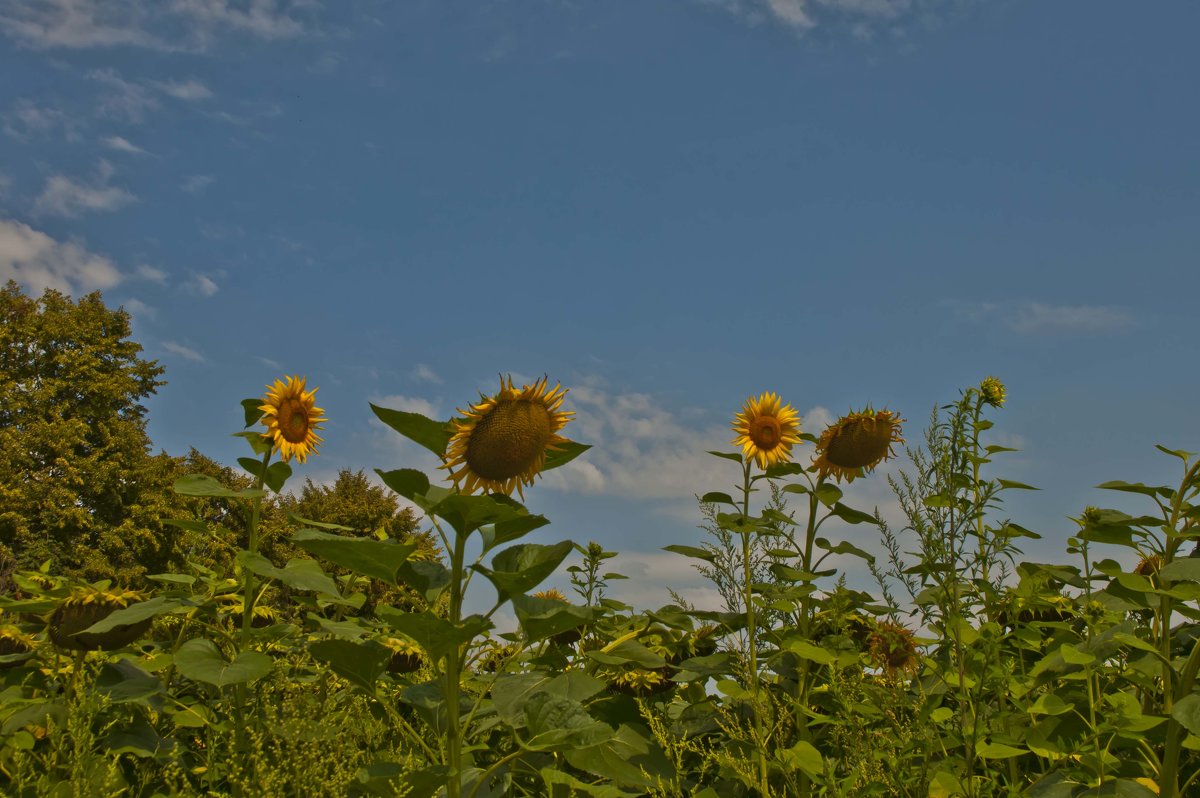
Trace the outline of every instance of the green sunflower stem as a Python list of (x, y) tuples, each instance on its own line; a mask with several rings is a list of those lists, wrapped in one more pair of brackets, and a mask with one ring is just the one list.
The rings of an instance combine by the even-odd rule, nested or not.
[[(256, 583), (256, 576), (247, 568), (243, 568), (243, 611), (241, 632), (238, 644), (239, 652), (248, 649), (252, 622)], [(245, 707), (247, 698), (247, 687), (243, 682), (235, 686), (234, 708), (236, 723), (236, 749), (245, 755), (248, 744)], [(248, 528), (247, 549), (252, 553), (258, 553), (258, 528), (261, 516), (262, 496), (258, 495), (253, 499), (251, 516)], [(255, 490), (262, 490), (268, 465), (274, 448), (264, 454), (259, 474), (254, 486)]]
[[(447, 715), (447, 736), (446, 743), (447, 761), (450, 771), (447, 783), (447, 798), (461, 798), (462, 744), (461, 718), (459, 712), (459, 693), (462, 664), (460, 646), (452, 646), (446, 656), (444, 695)], [(465, 535), (456, 532), (452, 557), (451, 570), (449, 621), (456, 626), (460, 622), (463, 599), (463, 575), (465, 555)]]
[[(757, 649), (757, 621), (753, 598), (753, 574), (750, 532), (743, 529), (741, 533), (742, 539), (744, 579), (744, 597), (747, 625), (748, 666), (747, 681), (753, 698), (755, 737), (759, 775), (759, 789), (764, 798), (769, 795), (769, 774), (766, 756), (766, 736), (763, 730), (763, 718), (764, 710), (759, 683)], [(751, 486), (751, 461), (747, 460), (743, 465), (743, 524), (748, 523)]]

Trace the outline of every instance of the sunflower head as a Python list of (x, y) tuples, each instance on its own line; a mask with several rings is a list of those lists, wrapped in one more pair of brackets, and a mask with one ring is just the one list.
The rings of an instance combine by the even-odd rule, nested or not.
[(898, 672), (910, 672), (915, 671), (919, 662), (919, 657), (914, 635), (909, 629), (895, 622), (888, 621), (878, 624), (868, 639), (868, 649), (874, 661), (890, 675), (894, 675)]
[(566, 390), (558, 384), (549, 389), (547, 377), (517, 389), (510, 377), (501, 379), (500, 391), (491, 396), (484, 396), (467, 410), (458, 410), (464, 418), (452, 420), (454, 431), (449, 443), (445, 463), (439, 467), (449, 471), (449, 478), (466, 494), (482, 491), (510, 495), (515, 489), (523, 499), (523, 487), (530, 485), (544, 466), (547, 452), (568, 441), (557, 434), (575, 414), (560, 409)]
[(1149, 577), (1158, 573), (1163, 568), (1163, 561), (1161, 555), (1153, 553), (1142, 558), (1135, 568), (1134, 573), (1144, 576)]
[(139, 638), (149, 629), (152, 620), (148, 618), (133, 624), (121, 625), (102, 633), (83, 633), (86, 629), (117, 611), (142, 600), (141, 595), (131, 590), (103, 589), (87, 587), (75, 591), (56, 608), (50, 617), (48, 627), (50, 637), (54, 644), (63, 649), (87, 651), (100, 650), (110, 651), (121, 648)]
[(613, 690), (620, 693), (638, 696), (645, 696), (665, 692), (673, 688), (677, 685), (668, 679), (662, 669), (653, 670), (637, 667), (632, 667), (614, 676), (610, 684)]
[(387, 666), (390, 672), (398, 674), (416, 672), (427, 661), (423, 650), (410, 639), (406, 638), (386, 637), (381, 641), (392, 653)]
[(268, 429), (263, 435), (270, 440), (285, 462), (295, 457), (300, 463), (304, 463), (308, 455), (315, 452), (322, 439), (316, 432), (321, 429), (320, 424), (326, 421), (323, 410), (315, 406), (316, 388), (306, 392), (306, 379), (298, 376), (291, 376), (270, 385), (259, 408), (263, 413), (262, 422)]
[(566, 595), (556, 588), (551, 588), (541, 591), (536, 592), (532, 595), (536, 598), (558, 601), (564, 603), (568, 602)]
[(993, 376), (989, 376), (982, 381), (979, 387), (980, 396), (982, 397), (983, 402), (997, 408), (1002, 407), (1006, 398), (1006, 389), (1002, 382), (997, 378)]
[[(33, 651), (36, 644), (35, 640), (16, 626), (6, 625), (0, 627), (0, 656), (9, 656), (27, 654)], [(0, 669), (4, 669), (16, 667), (21, 664), (19, 660), (14, 659), (13, 661), (0, 662)]]
[(835, 478), (849, 482), (872, 470), (880, 463), (894, 455), (891, 447), (896, 443), (903, 443), (900, 425), (904, 420), (896, 413), (885, 410), (873, 411), (869, 407), (861, 412), (852, 412), (825, 429), (817, 445), (814, 463), (822, 475), (832, 474)]
[(779, 395), (769, 392), (765, 392), (756, 398), (752, 396), (747, 399), (741, 411), (735, 415), (732, 428), (738, 434), (731, 444), (741, 447), (746, 460), (754, 459), (762, 470), (773, 464), (790, 462), (792, 446), (800, 441), (799, 432), (800, 418), (796, 410), (790, 405), (783, 405)]

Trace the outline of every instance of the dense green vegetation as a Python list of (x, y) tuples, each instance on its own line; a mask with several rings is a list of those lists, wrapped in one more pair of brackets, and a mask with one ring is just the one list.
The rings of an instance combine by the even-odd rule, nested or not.
[[(0, 305), (0, 544), (7, 559), (0, 613), (0, 790), (15, 796), (337, 795), (556, 796), (1183, 796), (1200, 792), (1200, 625), (1200, 559), (1193, 559), (1200, 465), (1189, 453), (1159, 447), (1182, 464), (1178, 485), (1104, 484), (1144, 502), (1145, 515), (1085, 507), (1060, 563), (1026, 562), (1017, 545), (1036, 533), (1005, 517), (1004, 493), (1029, 487), (993, 475), (993, 458), (1008, 450), (986, 442), (1004, 390), (990, 377), (938, 411), (892, 485), (906, 519), (900, 528), (844, 502), (843, 482), (867, 478), (899, 437), (898, 415), (852, 413), (818, 437), (790, 427), (787, 407), (763, 397), (737, 417), (749, 442), (741, 453), (723, 452), (734, 494), (698, 484), (705, 537), (666, 548), (694, 560), (724, 596), (724, 610), (632, 607), (621, 601), (603, 546), (521, 541), (550, 522), (504, 493), (468, 493), (412, 468), (379, 473), (387, 491), (357, 471), (286, 493), (292, 470), (260, 425), (284, 434), (317, 415), (302, 393), (244, 401), (248, 456), (239, 473), (193, 452), (181, 458), (150, 454), (140, 402), (160, 383), (161, 367), (140, 359), (125, 316), (93, 295), (74, 302), (53, 291), (34, 301), (9, 284)], [(455, 423), (374, 407), (382, 422), (450, 463), (510, 492), (588, 449), (556, 434), (569, 422), (554, 388), (508, 384)], [(875, 525), (881, 557), (825, 535), (831, 523)], [(468, 614), (463, 599), (470, 584), (497, 598), (488, 612)], [(791, 433), (821, 453), (813, 465), (790, 461)], [(538, 588), (563, 567), (570, 573), (573, 597)], [(846, 568), (873, 575), (872, 592), (848, 587)], [(519, 629), (500, 634), (491, 621), (502, 608), (516, 616)], [(421, 509), (423, 518), (399, 507), (399, 496)], [(487, 439), (504, 423), (504, 447)]]

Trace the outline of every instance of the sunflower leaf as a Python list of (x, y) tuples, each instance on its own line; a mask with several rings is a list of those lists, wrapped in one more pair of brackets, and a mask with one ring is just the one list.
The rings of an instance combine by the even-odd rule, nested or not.
[(418, 501), (418, 498), (423, 498), (430, 488), (429, 478), (422, 471), (406, 468), (386, 472), (380, 469), (375, 470), (385, 484), (399, 495), (411, 501)]
[(278, 494), (287, 480), (292, 475), (293, 471), (289, 463), (278, 461), (269, 465), (264, 474), (262, 460), (248, 457), (240, 457), (237, 462), (252, 476), (263, 479), (264, 484), (274, 492)]
[(243, 498), (257, 498), (265, 495), (265, 491), (258, 489), (232, 490), (223, 486), (213, 477), (201, 474), (192, 474), (181, 477), (175, 481), (173, 488), (175, 493), (188, 496)]
[(552, 574), (574, 548), (570, 540), (551, 545), (531, 544), (519, 544), (498, 553), (492, 560), (492, 570), (478, 564), (472, 568), (487, 577), (497, 589), (500, 601), (505, 601), (516, 595), (523, 594), (538, 585)]
[(291, 537), (292, 542), (309, 553), (351, 570), (358, 574), (377, 578), (394, 585), (398, 585), (397, 574), (400, 567), (417, 548), (417, 544), (399, 544), (366, 539), (348, 538), (311, 529), (301, 529)]
[(321, 568), (315, 560), (296, 558), (289, 560), (283, 569), (274, 566), (269, 559), (258, 553), (243, 550), (237, 553), (236, 560), (243, 567), (260, 576), (275, 579), (294, 589), (304, 591), (312, 591), (341, 599), (340, 593), (335, 583)]
[(379, 419), (397, 432), (441, 457), (445, 454), (450, 440), (454, 433), (453, 425), (448, 421), (436, 421), (418, 413), (382, 408), (371, 403), (370, 407)]
[(708, 453), (715, 456), (726, 459), (731, 460), (740, 464), (743, 463), (742, 455), (738, 453), (731, 453), (714, 451), (710, 450)]
[(245, 439), (254, 453), (260, 457), (273, 449), (274, 445), (273, 441), (261, 432), (255, 431), (244, 431), (232, 434), (235, 437), (241, 437)]
[(245, 428), (248, 428), (257, 423), (264, 414), (264, 411), (260, 408), (264, 401), (260, 398), (247, 398), (240, 401), (244, 411), (245, 423)]
[(309, 652), (316, 659), (327, 663), (336, 674), (361, 687), (370, 694), (375, 694), (375, 684), (386, 669), (391, 656), (391, 651), (379, 643), (371, 640), (360, 643), (342, 639), (328, 639), (309, 643)]
[(196, 637), (185, 642), (174, 655), (174, 662), (178, 672), (187, 678), (220, 687), (256, 681), (269, 673), (274, 665), (271, 657), (259, 652), (247, 651), (239, 653), (232, 662), (226, 660), (212, 641)]
[(831, 513), (850, 524), (867, 523), (879, 525), (880, 521), (874, 516), (847, 506), (839, 502), (832, 508)]
[(479, 615), (472, 615), (457, 624), (428, 613), (412, 613), (385, 605), (377, 608), (376, 615), (394, 629), (410, 638), (425, 650), (432, 661), (437, 662), (453, 648), (468, 642), (492, 627), (491, 622)]
[(555, 448), (547, 452), (543, 466), (541, 471), (547, 471), (566, 464), (593, 447), (589, 445), (568, 440), (555, 446)]
[(721, 503), (736, 506), (735, 502), (729, 494), (722, 492), (708, 492), (701, 497), (699, 501), (706, 504), (714, 504)]

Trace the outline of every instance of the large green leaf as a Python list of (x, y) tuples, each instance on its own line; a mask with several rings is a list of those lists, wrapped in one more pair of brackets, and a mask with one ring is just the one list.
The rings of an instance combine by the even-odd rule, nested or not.
[(811, 743), (801, 740), (789, 748), (780, 751), (780, 757), (785, 766), (792, 771), (799, 770), (811, 777), (823, 775), (824, 771), (824, 762), (820, 753)]
[(271, 671), (273, 664), (272, 658), (259, 652), (245, 651), (238, 654), (231, 663), (226, 660), (213, 642), (202, 638), (195, 638), (185, 642), (174, 655), (174, 663), (179, 672), (187, 678), (220, 687), (253, 682), (265, 676)]
[(1191, 693), (1175, 703), (1172, 709), (1172, 717), (1188, 730), (1194, 734), (1200, 735), (1200, 695)]
[(831, 514), (850, 524), (868, 523), (877, 525), (881, 522), (873, 515), (860, 511), (838, 502), (834, 506), (831, 511)]
[(391, 650), (376, 641), (368, 641), (360, 643), (342, 639), (328, 639), (309, 643), (309, 651), (314, 658), (328, 664), (334, 672), (374, 695), (376, 681), (382, 676), (392, 655)]
[(387, 605), (376, 608), (377, 616), (395, 630), (409, 637), (426, 651), (432, 660), (436, 662), (457, 646), (465, 644), (492, 627), (491, 622), (479, 615), (472, 615), (457, 624), (429, 613), (411, 613)]
[(612, 727), (591, 717), (581, 703), (573, 699), (540, 691), (532, 696), (524, 704), (525, 725), (530, 737), (522, 742), (523, 747), (533, 750), (546, 751), (578, 749), (603, 743), (613, 736)]
[(448, 421), (436, 421), (418, 413), (382, 408), (370, 403), (371, 409), (381, 421), (402, 435), (425, 448), (440, 457), (445, 455), (449, 442), (454, 433), (453, 425)]
[(593, 612), (592, 608), (575, 605), (558, 600), (521, 595), (513, 595), (512, 602), (516, 615), (528, 642), (537, 642), (578, 627), (592, 620)]
[(375, 469), (384, 484), (401, 496), (411, 501), (417, 502), (424, 510), (425, 506), (424, 499), (430, 488), (430, 483), (426, 474), (420, 470), (408, 468), (389, 471)]
[(488, 578), (496, 588), (501, 601), (507, 600), (513, 596), (525, 593), (540, 584), (551, 575), (573, 550), (573, 544), (570, 540), (551, 545), (533, 544), (518, 544), (499, 553), (492, 560), (492, 570), (480, 565), (472, 567)]
[(625, 640), (607, 650), (596, 650), (587, 652), (587, 656), (603, 664), (610, 665), (617, 665), (632, 663), (647, 669), (656, 669), (664, 667), (666, 663), (662, 657), (634, 640)]
[(194, 474), (181, 477), (175, 481), (173, 488), (176, 494), (189, 496), (242, 498), (249, 499), (265, 496), (265, 491), (258, 489), (232, 490), (223, 486), (213, 477), (201, 474)]
[(238, 552), (236, 558), (238, 563), (248, 570), (260, 576), (275, 579), (296, 590), (317, 592), (337, 599), (341, 597), (335, 582), (324, 572), (315, 560), (296, 558), (288, 561), (284, 568), (277, 568), (263, 555), (243, 550)]
[(417, 548), (417, 544), (401, 544), (362, 538), (349, 538), (312, 529), (300, 529), (292, 538), (292, 542), (309, 553), (327, 560), (361, 575), (373, 577), (394, 585), (398, 584), (397, 575), (399, 568)]
[(434, 562), (409, 559), (402, 564), (396, 573), (398, 581), (416, 591), (430, 604), (434, 603), (451, 583), (451, 572), (439, 562)]
[(545, 471), (557, 468), (568, 463), (592, 447), (588, 445), (569, 440), (556, 445), (555, 449), (547, 451), (542, 470)]
[(184, 606), (195, 606), (194, 602), (178, 598), (159, 596), (116, 611), (82, 631), (91, 634), (97, 634), (109, 631), (119, 626), (132, 625), (161, 614), (167, 613)]

